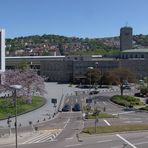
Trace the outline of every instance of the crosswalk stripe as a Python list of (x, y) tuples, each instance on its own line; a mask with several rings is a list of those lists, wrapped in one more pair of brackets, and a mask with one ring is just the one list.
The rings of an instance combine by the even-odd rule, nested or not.
[(58, 135), (61, 131), (63, 129), (55, 129), (53, 130), (44, 130), (39, 132), (41, 133), (37, 133), (40, 135), (35, 135), (30, 139), (20, 144), (24, 144), (39, 143), (53, 141)]

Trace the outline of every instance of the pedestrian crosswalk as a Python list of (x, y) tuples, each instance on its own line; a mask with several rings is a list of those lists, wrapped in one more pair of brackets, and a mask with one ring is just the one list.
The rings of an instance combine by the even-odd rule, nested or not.
[(54, 141), (57, 136), (59, 135), (62, 130), (63, 129), (55, 129), (53, 130), (45, 130), (39, 131), (36, 133), (27, 138), (26, 140), (19, 144), (27, 144), (40, 143)]

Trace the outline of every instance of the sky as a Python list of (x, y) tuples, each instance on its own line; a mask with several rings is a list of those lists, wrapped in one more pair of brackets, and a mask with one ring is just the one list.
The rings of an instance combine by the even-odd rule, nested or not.
[(97, 38), (108, 37), (119, 36), (120, 32), (120, 28), (125, 26), (129, 26), (133, 27), (133, 34), (148, 34), (148, 0), (0, 0), (0, 28), (4, 28), (6, 31), (6, 38), (13, 38), (22, 36), (37, 35), (50, 34), (61, 35), (70, 37), (93, 38)]

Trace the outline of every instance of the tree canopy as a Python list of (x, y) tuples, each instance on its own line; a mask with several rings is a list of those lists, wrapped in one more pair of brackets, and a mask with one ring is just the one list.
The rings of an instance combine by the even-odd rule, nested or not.
[(2, 92), (7, 91), (11, 91), (13, 90), (9, 87), (12, 85), (22, 85), (22, 89), (19, 91), (19, 95), (23, 97), (26, 101), (31, 102), (32, 100), (32, 96), (36, 94), (37, 92), (39, 96), (40, 95), (44, 95), (43, 94), (45, 91), (44, 82), (44, 78), (43, 78), (37, 74), (37, 73), (30, 69), (27, 69), (23, 71), (17, 70), (9, 70), (5, 71), (4, 76), (5, 74), (5, 79), (4, 83), (0, 85), (0, 89)]

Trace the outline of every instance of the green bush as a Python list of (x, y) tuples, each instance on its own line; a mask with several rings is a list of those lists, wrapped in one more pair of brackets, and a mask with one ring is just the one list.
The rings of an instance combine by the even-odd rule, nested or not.
[(126, 96), (115, 95), (117, 96), (113, 96), (111, 99), (111, 101), (112, 101), (117, 104), (124, 106), (133, 107), (131, 106), (140, 105), (143, 104), (139, 101), (141, 100), (135, 97), (131, 96), (124, 95)]
[(146, 94), (148, 93), (148, 88), (146, 87), (142, 87), (144, 88), (141, 88), (140, 92), (145, 95)]

